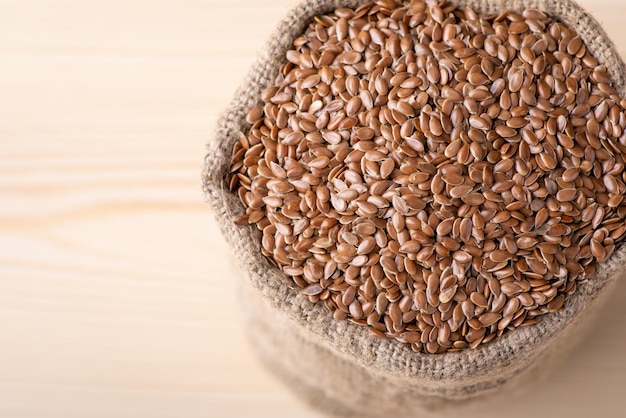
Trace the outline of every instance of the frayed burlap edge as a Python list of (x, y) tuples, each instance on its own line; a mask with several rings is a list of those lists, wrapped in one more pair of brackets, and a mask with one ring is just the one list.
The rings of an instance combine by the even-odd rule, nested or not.
[[(293, 323), (303, 339), (312, 344), (325, 347), (348, 362), (366, 368), (372, 375), (400, 382), (422, 394), (461, 399), (489, 390), (526, 368), (553, 346), (566, 330), (571, 332), (576, 323), (608, 288), (622, 268), (626, 257), (626, 248), (620, 247), (609, 261), (600, 266), (594, 278), (578, 285), (578, 290), (566, 303), (562, 310), (542, 317), (536, 325), (514, 330), (477, 349), (438, 355), (415, 353), (404, 343), (376, 338), (364, 328), (345, 321), (334, 321), (324, 306), (310, 303), (284, 274), (270, 264), (259, 250), (259, 234), (254, 227), (236, 227), (232, 220), (244, 210), (237, 196), (227, 191), (224, 182), (237, 132), (246, 130), (245, 116), (249, 109), (260, 103), (260, 91), (273, 81), (287, 49), (315, 15), (326, 13), (338, 7), (355, 7), (365, 2), (361, 0), (311, 0), (296, 6), (279, 25), (248, 74), (230, 105), (218, 121), (217, 129), (209, 142), (203, 175), (204, 191), (224, 236), (231, 247), (250, 283), (267, 302)], [(589, 50), (608, 70), (619, 92), (624, 96), (624, 64), (611, 41), (597, 22), (572, 1), (502, 0), (456, 0), (451, 3), (471, 7), (480, 12), (496, 14), (506, 9), (520, 12), (529, 8), (537, 8), (559, 19), (580, 34)]]

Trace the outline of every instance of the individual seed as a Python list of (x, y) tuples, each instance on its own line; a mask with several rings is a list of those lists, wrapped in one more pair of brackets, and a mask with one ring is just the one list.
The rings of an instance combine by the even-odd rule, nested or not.
[(362, 318), (363, 314), (363, 312), (361, 304), (356, 300), (354, 300), (349, 306), (349, 312), (350, 314), (353, 318), (358, 320), (358, 319)]
[(419, 243), (411, 240), (406, 242), (399, 248), (399, 252), (400, 251), (404, 253), (417, 253), (420, 249), (421, 247)]
[(609, 193), (613, 193), (615, 194), (619, 193), (619, 185), (616, 179), (611, 175), (606, 175), (604, 176), (603, 181), (604, 185)]
[(340, 41), (344, 39), (348, 36), (348, 33), (349, 27), (347, 19), (343, 18), (338, 19), (336, 25), (336, 32), (338, 40)]
[(573, 182), (579, 176), (580, 172), (580, 168), (578, 167), (571, 167), (564, 171), (562, 177), (564, 182)]
[(533, 72), (535, 75), (539, 75), (543, 74), (547, 66), (547, 62), (545, 57), (546, 56), (542, 55), (538, 57), (532, 62), (532, 68)]
[(464, 185), (460, 185), (451, 189), (450, 194), (451, 197), (456, 198), (461, 198), (467, 195), (471, 192), (473, 188), (472, 186)]
[(509, 74), (509, 88), (511, 92), (517, 92), (520, 90), (524, 80), (524, 74), (523, 70), (514, 70), (516, 71), (511, 71)]
[(528, 25), (523, 21), (517, 21), (519, 22), (514, 22), (510, 25), (509, 30), (510, 34), (520, 34), (528, 30)]
[(572, 55), (576, 55), (582, 46), (582, 40), (580, 36), (576, 36), (571, 40), (570, 41), (567, 47), (567, 52)]
[(490, 126), (488, 122), (483, 118), (479, 116), (471, 116), (469, 121), (470, 125), (471, 126), (477, 129), (488, 129)]
[(521, 304), (518, 298), (513, 298), (512, 299), (508, 299), (508, 300), (501, 314), (505, 317), (513, 317), (517, 312)]
[(487, 307), (488, 306), (488, 302), (487, 300), (482, 293), (474, 292), (470, 295), (470, 300), (477, 306), (483, 307)]
[(310, 296), (319, 295), (323, 290), (319, 283), (315, 283), (306, 287), (303, 291), (304, 294)]
[(547, 306), (548, 312), (555, 312), (559, 310), (560, 310), (563, 305), (565, 300), (565, 296), (562, 294), (554, 298)]
[(471, 261), (471, 255), (464, 251), (456, 251), (453, 255), (453, 259), (461, 263), (467, 263)]
[(520, 51), (520, 57), (526, 62), (532, 65), (534, 62), (536, 58), (534, 52), (528, 47), (523, 47)]
[(312, 168), (318, 169), (322, 169), (327, 167), (330, 161), (330, 159), (326, 156), (320, 156), (309, 162), (309, 166)]
[(248, 113), (246, 117), (246, 122), (250, 124), (252, 124), (260, 120), (261, 120), (263, 113), (263, 107), (261, 106), (254, 106)]
[(312, 74), (304, 80), (302, 81), (301, 86), (302, 89), (309, 89), (317, 85), (321, 80), (321, 79), (320, 75), (316, 74)]
[(358, 138), (362, 140), (369, 140), (373, 138), (375, 134), (375, 132), (372, 128), (366, 127), (361, 127), (363, 128), (358, 128), (355, 133)]
[(521, 288), (517, 285), (511, 282), (501, 283), (501, 291), (507, 295), (513, 295), (517, 294), (521, 292)]
[(362, 104), (361, 99), (359, 96), (353, 96), (348, 102), (346, 106), (346, 114), (349, 116), (355, 115), (360, 109)]
[(546, 153), (541, 153), (540, 155), (539, 153), (539, 158), (538, 162), (539, 162), (548, 170), (552, 170), (556, 168), (557, 163), (554, 157)]
[(447, 289), (441, 291), (439, 295), (439, 301), (444, 304), (450, 302), (454, 297), (457, 291), (458, 288), (455, 284), (454, 286)]
[(481, 325), (485, 327), (489, 327), (493, 325), (498, 322), (501, 318), (501, 314), (494, 312), (489, 312), (491, 313), (486, 313), (480, 316), (478, 319), (479, 320)]
[(595, 239), (592, 239), (590, 244), (591, 250), (592, 255), (598, 259), (604, 259), (606, 255), (606, 251), (605, 249), (599, 241)]
[(462, 197), (463, 202), (471, 206), (476, 206), (480, 205), (484, 203), (485, 199), (484, 195), (479, 193), (471, 193)]
[(441, 94), (443, 98), (448, 99), (454, 102), (462, 102), (463, 100), (463, 95), (458, 91), (452, 88), (447, 85), (444, 85)]
[(558, 201), (563, 202), (568, 202), (573, 200), (576, 198), (578, 191), (576, 188), (565, 188), (567, 189), (562, 189), (558, 191), (556, 197)]
[(517, 135), (517, 131), (514, 129), (504, 125), (499, 125), (497, 126), (496, 126), (495, 130), (497, 134), (504, 138), (509, 138), (514, 136)]
[(510, 260), (513, 257), (508, 252), (500, 250), (492, 251), (489, 255), (490, 260), (496, 263), (498, 263)]

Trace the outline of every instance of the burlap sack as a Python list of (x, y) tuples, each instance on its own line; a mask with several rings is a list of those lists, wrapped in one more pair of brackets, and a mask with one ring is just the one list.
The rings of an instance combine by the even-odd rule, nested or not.
[[(579, 285), (577, 291), (559, 312), (542, 316), (537, 324), (511, 331), (478, 349), (435, 355), (416, 353), (407, 345), (373, 336), (365, 328), (346, 321), (335, 321), (324, 306), (310, 303), (293, 283), (260, 253), (260, 236), (255, 227), (236, 227), (233, 221), (244, 209), (237, 196), (227, 191), (224, 182), (237, 132), (247, 130), (245, 116), (250, 108), (260, 103), (260, 91), (274, 80), (285, 53), (314, 15), (326, 13), (342, 6), (357, 7), (365, 0), (309, 0), (296, 7), (278, 26), (218, 123), (217, 129), (209, 142), (203, 176), (204, 190), (226, 240), (232, 249), (245, 275), (240, 291), (242, 304), (248, 318), (246, 326), (263, 361), (299, 395), (313, 405), (328, 412), (345, 416), (416, 416), (419, 410), (454, 406), (485, 394), (521, 388), (523, 383), (546, 373), (581, 336), (584, 325), (589, 323), (600, 300), (614, 282), (626, 258), (626, 247), (619, 248), (609, 261), (600, 266), (594, 278)], [(537, 8), (560, 20), (579, 33), (594, 56), (607, 67), (621, 96), (626, 92), (624, 64), (612, 43), (597, 22), (572, 1), (564, 0), (452, 0), (454, 4), (470, 6), (480, 13), (498, 13), (506, 9), (520, 12), (529, 8)]]

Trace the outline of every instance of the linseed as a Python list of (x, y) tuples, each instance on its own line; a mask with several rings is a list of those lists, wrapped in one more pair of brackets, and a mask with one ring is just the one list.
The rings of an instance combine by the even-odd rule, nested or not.
[(247, 211), (236, 222), (255, 224), (262, 232), (261, 251), (299, 286), (312, 302), (323, 303), (337, 320), (349, 320), (369, 328), (373, 334), (406, 342), (415, 350), (431, 353), (453, 352), (487, 343), (511, 329), (536, 323), (539, 316), (561, 309), (580, 281), (591, 279), (597, 263), (606, 261), (626, 235), (624, 152), (626, 148), (624, 104), (605, 69), (589, 52), (580, 37), (566, 26), (537, 10), (488, 16), (442, 2), (377, 0), (353, 10), (342, 8), (314, 20), (288, 51), (276, 81), (262, 92), (262, 104), (250, 110), (246, 119), (250, 126), (235, 145), (227, 186), (239, 195)]

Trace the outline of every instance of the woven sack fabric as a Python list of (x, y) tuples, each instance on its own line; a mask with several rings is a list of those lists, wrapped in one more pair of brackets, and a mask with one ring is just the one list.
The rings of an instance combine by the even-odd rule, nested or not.
[[(236, 194), (228, 192), (225, 182), (237, 133), (249, 129), (244, 117), (251, 108), (261, 103), (260, 92), (275, 79), (286, 52), (315, 15), (327, 13), (339, 7), (357, 8), (364, 0), (309, 0), (294, 8), (278, 26), (220, 119), (207, 147), (203, 177), (204, 192), (223, 234), (244, 273), (239, 287), (242, 308), (248, 317), (246, 325), (260, 358), (301, 397), (314, 406), (336, 415), (383, 416), (417, 416), (418, 411), (454, 407), (483, 395), (517, 390), (546, 372), (581, 338), (584, 327), (589, 325), (595, 311), (621, 271), (626, 257), (626, 247), (620, 247), (608, 261), (599, 266), (594, 277), (580, 284), (561, 310), (542, 316), (537, 324), (515, 329), (476, 349), (435, 355), (413, 352), (409, 346), (391, 339), (381, 339), (368, 332), (366, 328), (346, 321), (335, 321), (323, 304), (312, 304), (294, 283), (267, 260), (260, 252), (260, 234), (254, 226), (238, 227), (233, 221), (244, 209)], [(607, 68), (617, 90), (623, 97), (626, 92), (624, 64), (615, 47), (599, 24), (576, 4), (567, 0), (452, 0), (453, 4), (470, 7), (480, 13), (497, 14), (505, 10), (519, 12), (531, 8), (539, 9), (569, 26), (581, 36), (590, 52)]]

